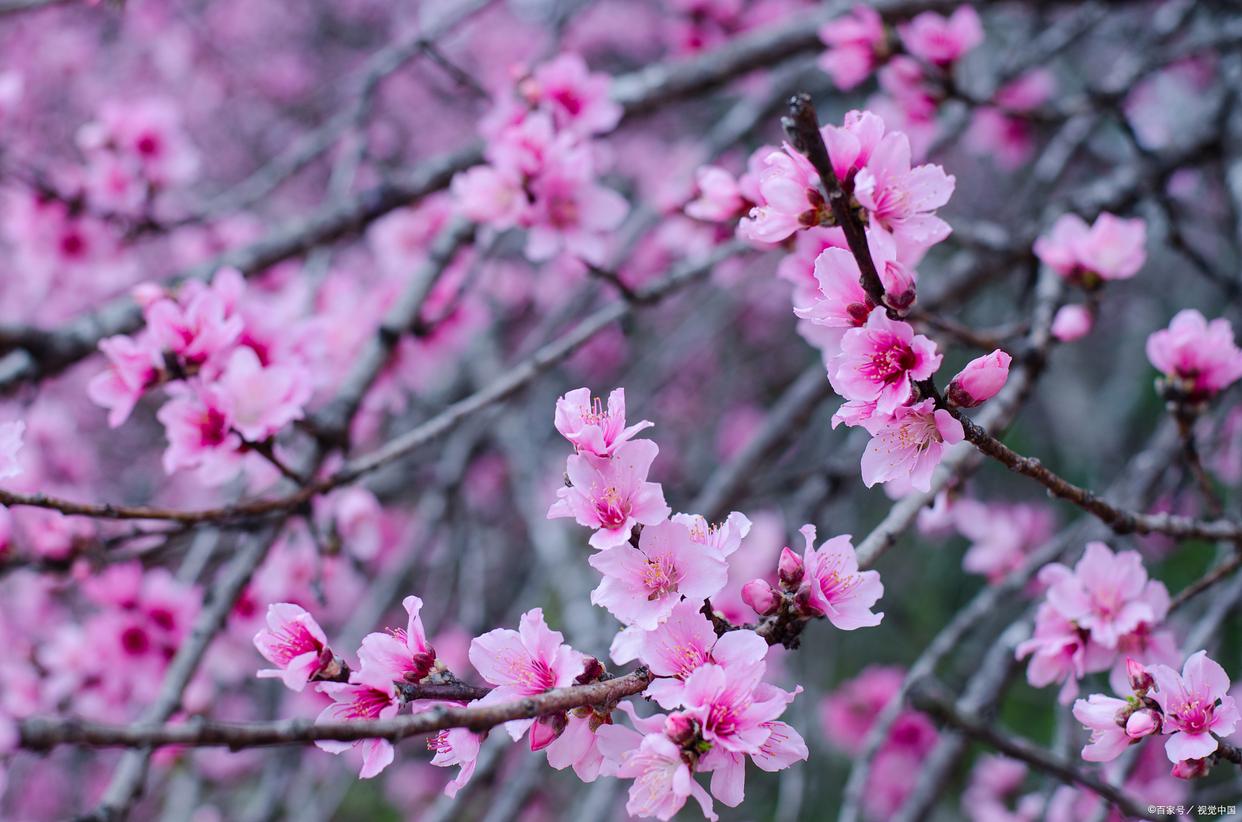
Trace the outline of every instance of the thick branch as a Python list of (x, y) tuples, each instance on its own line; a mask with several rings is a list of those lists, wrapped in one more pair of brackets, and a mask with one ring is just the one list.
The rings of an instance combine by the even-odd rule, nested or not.
[(558, 713), (587, 705), (607, 706), (645, 691), (653, 676), (643, 667), (630, 674), (603, 682), (560, 688), (519, 700), (485, 706), (463, 707), (441, 705), (419, 713), (390, 719), (319, 723), (306, 719), (243, 723), (196, 720), (172, 724), (112, 724), (73, 720), (34, 718), (20, 723), (20, 746), (30, 750), (48, 750), (64, 744), (130, 748), (152, 748), (164, 746), (227, 747), (234, 749), (262, 746), (312, 743), (316, 741), (353, 741), (380, 738), (395, 742), (410, 736), (459, 727), (482, 733), (504, 722)]

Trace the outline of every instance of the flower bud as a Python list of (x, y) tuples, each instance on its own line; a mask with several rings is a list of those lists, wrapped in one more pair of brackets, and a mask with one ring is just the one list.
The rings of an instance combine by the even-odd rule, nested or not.
[(412, 683), (416, 683), (421, 681), (431, 673), (435, 666), (436, 662), (436, 656), (433, 648), (428, 647), (426, 652), (417, 653), (413, 655), (412, 660), (413, 666), (411, 670), (405, 672), (404, 676), (405, 680)]
[(565, 713), (558, 713), (538, 717), (530, 729), (530, 750), (535, 751), (543, 750), (560, 736), (567, 727), (568, 719)]
[(764, 616), (776, 611), (778, 604), (778, 594), (767, 581), (760, 579), (754, 579), (743, 586), (741, 590), (742, 600), (758, 614)]
[(903, 315), (912, 307), (916, 300), (916, 271), (894, 260), (886, 263), (878, 272), (884, 289), (884, 301), (886, 305)]
[(1127, 657), (1126, 662), (1126, 670), (1130, 685), (1134, 692), (1140, 695), (1144, 694), (1154, 686), (1154, 679), (1144, 666), (1132, 658)]
[(951, 404), (965, 408), (974, 407), (991, 398), (1002, 388), (1007, 380), (1012, 359), (1008, 353), (998, 349), (990, 354), (974, 359), (952, 379), (946, 392), (946, 398)]
[(786, 546), (781, 553), (778, 565), (778, 575), (782, 590), (793, 591), (797, 589), (801, 583), (804, 574), (802, 559)]
[(575, 678), (575, 683), (580, 684), (587, 684), (599, 681), (603, 678), (606, 672), (603, 666), (598, 659), (594, 657), (589, 657), (584, 664), (583, 671), (579, 676)]
[(1172, 770), (1172, 775), (1177, 778), (1186, 780), (1200, 778), (1207, 775), (1210, 770), (1210, 764), (1207, 758), (1202, 759), (1190, 759), (1176, 762)]
[(1054, 317), (1050, 330), (1053, 337), (1062, 342), (1072, 342), (1085, 336), (1092, 330), (1094, 319), (1089, 309), (1082, 305), (1070, 304), (1060, 308)]
[(1125, 732), (1132, 739), (1137, 739), (1159, 732), (1161, 725), (1161, 717), (1155, 710), (1144, 708), (1133, 712), (1126, 721)]
[(697, 725), (692, 717), (684, 713), (675, 713), (667, 716), (664, 725), (664, 733), (673, 743), (682, 748), (687, 747), (693, 743), (698, 735)]

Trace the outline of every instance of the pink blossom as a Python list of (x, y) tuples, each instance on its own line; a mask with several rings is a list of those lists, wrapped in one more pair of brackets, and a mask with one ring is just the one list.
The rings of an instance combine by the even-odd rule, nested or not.
[(824, 125), (821, 130), (836, 176), (844, 184), (870, 162), (877, 149), (886, 138), (884, 120), (869, 110), (852, 110), (846, 113), (841, 126)]
[(627, 201), (619, 193), (597, 184), (589, 152), (585, 146), (560, 153), (555, 162), (545, 167), (529, 185), (529, 192), (533, 200), (523, 222), (528, 226), (526, 256), (535, 263), (548, 260), (563, 252), (595, 265), (603, 264), (606, 250), (605, 237), (622, 223), (629, 209)]
[(847, 330), (841, 341), (841, 353), (828, 365), (833, 388), (847, 400), (876, 403), (876, 410), (882, 414), (890, 414), (909, 400), (913, 392), (912, 381), (926, 380), (939, 368), (943, 357), (937, 353), (935, 343), (923, 335), (916, 335), (909, 324), (890, 319), (884, 309), (875, 308), (864, 326)]
[(1069, 304), (1059, 308), (1054, 317), (1050, 330), (1052, 335), (1058, 340), (1064, 343), (1072, 342), (1086, 336), (1091, 330), (1094, 324), (1094, 317), (1089, 308), (1083, 305), (1075, 304)]
[(1102, 666), (1088, 664), (1099, 660), (1098, 646), (1092, 646), (1090, 655), (1087, 641), (1079, 632), (1076, 625), (1068, 619), (1050, 602), (1043, 602), (1037, 610), (1033, 637), (1018, 644), (1015, 655), (1019, 659), (1030, 657), (1027, 669), (1027, 680), (1033, 687), (1041, 688), (1053, 683), (1063, 683), (1059, 697), (1061, 702), (1068, 702), (1077, 692), (1077, 681), (1089, 671), (1107, 667), (1107, 658)]
[(583, 782), (592, 782), (598, 777), (604, 762), (595, 730), (598, 721), (595, 713), (591, 711), (585, 716), (578, 716), (576, 711), (568, 715), (566, 728), (545, 748), (549, 765), (558, 771), (571, 766), (576, 774)]
[(971, 499), (961, 499), (954, 504), (951, 516), (956, 529), (972, 543), (963, 558), (963, 568), (971, 573), (982, 574), (993, 584), (999, 583), (1010, 573), (1021, 567), (1031, 551), (1048, 541), (1052, 536), (1055, 523), (1051, 512), (1046, 506), (1030, 504), (985, 504)]
[(615, 389), (609, 394), (607, 411), (603, 410), (601, 399), (592, 397), (589, 389), (584, 387), (567, 393), (557, 400), (555, 415), (555, 428), (582, 453), (588, 453), (600, 457), (610, 457), (619, 446), (628, 441), (640, 431), (653, 426), (652, 422), (644, 420), (626, 428), (625, 392), (623, 388)]
[(548, 518), (574, 517), (581, 526), (597, 529), (589, 541), (592, 547), (602, 549), (625, 544), (635, 524), (656, 525), (668, 517), (670, 510), (665, 502), (661, 485), (645, 480), (651, 465), (658, 453), (658, 446), (650, 440), (629, 441), (615, 449), (611, 458), (606, 459), (587, 454), (572, 455), (568, 458), (566, 470), (572, 486), (558, 489), (558, 499), (549, 509)]
[(940, 67), (947, 67), (957, 61), (960, 57), (980, 44), (983, 39), (983, 29), (978, 15), (971, 6), (963, 5), (957, 9), (947, 18), (934, 12), (923, 12), (907, 23), (897, 26), (902, 41), (908, 51), (915, 56)]
[(107, 102), (101, 107), (96, 120), (82, 127), (78, 135), (78, 144), (88, 153), (112, 153), (135, 165), (152, 185), (163, 186), (187, 183), (195, 178), (199, 165), (199, 157), (182, 129), (178, 107), (169, 99), (147, 99), (134, 102)]
[[(745, 754), (714, 743), (698, 763), (699, 770), (712, 772), (711, 791), (713, 796), (730, 807), (736, 807), (744, 801), (745, 779)], [(747, 752), (760, 768), (773, 773), (808, 757), (806, 745), (800, 735), (786, 724), (773, 719), (760, 722), (760, 728), (768, 734), (757, 750)], [(781, 712), (803, 689), (787, 692), (761, 681), (752, 692), (748, 703), (766, 705), (769, 713)], [(717, 703), (716, 709), (729, 712), (730, 719), (735, 716), (740, 707)], [(669, 720), (689, 719), (697, 715), (692, 712), (670, 715)], [(692, 739), (705, 732), (700, 722), (692, 726), (697, 733)]]
[(621, 778), (635, 780), (629, 791), (626, 810), (631, 816), (643, 818), (654, 817), (666, 822), (679, 812), (688, 798), (693, 797), (700, 805), (705, 817), (713, 822), (718, 819), (710, 796), (694, 779), (690, 767), (686, 764), (678, 747), (662, 733), (650, 733), (642, 737), (640, 742), (628, 750), (623, 750), (633, 732), (614, 726), (600, 728), (605, 740), (613, 745), (613, 749), (622, 748), (613, 755), (620, 761), (614, 774)]
[(469, 781), (475, 770), (481, 746), (480, 737), (475, 733), (464, 728), (455, 728), (439, 732), (428, 740), (428, 749), (436, 752), (430, 763), (437, 767), (461, 766), (458, 775), (445, 786), (444, 793), (451, 798)]
[(1126, 279), (1135, 275), (1145, 262), (1146, 228), (1143, 219), (1122, 219), (1106, 212), (1099, 216), (1091, 227), (1075, 214), (1063, 214), (1054, 224), (1049, 234), (1041, 235), (1034, 244), (1034, 251), (1039, 258), (1063, 277), (1092, 286), (1100, 281)]
[(744, 514), (734, 511), (729, 514), (723, 524), (711, 525), (703, 516), (681, 513), (675, 514), (671, 517), (672, 521), (686, 526), (689, 530), (690, 539), (695, 543), (705, 547), (722, 558), (728, 558), (738, 550), (752, 527), (752, 523)]
[(233, 431), (230, 404), (225, 396), (213, 386), (181, 386), (157, 413), (157, 417), (164, 427), (169, 442), (163, 456), (163, 464), (166, 472), (171, 474), (182, 468), (206, 468), (209, 482), (217, 483), (225, 481), (235, 473), (237, 465), (235, 454), (241, 445), (241, 438)]
[(1108, 762), (1119, 756), (1133, 741), (1126, 733), (1123, 711), (1128, 711), (1131, 706), (1126, 700), (1106, 696), (1102, 694), (1092, 694), (1088, 699), (1075, 701), (1072, 714), (1091, 732), (1090, 742), (1082, 750), (1083, 760), (1094, 762)]
[(764, 672), (763, 662), (725, 667), (709, 663), (698, 667), (686, 680), (683, 695), (687, 713), (696, 720), (704, 739), (730, 752), (739, 753), (756, 753), (770, 732), (764, 724), (777, 718), (784, 710), (787, 702), (778, 696), (763, 700), (756, 699), (756, 690)]
[(744, 239), (760, 243), (778, 243), (801, 229), (819, 225), (829, 214), (819, 186), (819, 177), (807, 159), (790, 148), (781, 151), (773, 150), (763, 159), (763, 166), (758, 178), (760, 201), (738, 225), (738, 235)]
[[(1058, 578), (1048, 589), (1047, 598), (1064, 616), (1089, 632), (1092, 639), (1107, 648), (1115, 648), (1121, 636), (1134, 630), (1144, 621), (1153, 622), (1155, 615), (1151, 605), (1142, 597), (1149, 581), (1138, 552), (1128, 551), (1115, 554), (1103, 543), (1091, 541), (1071, 574), (1065, 569), (1057, 574)], [(1041, 578), (1048, 578), (1050, 572), (1046, 568)]]
[(613, 130), (622, 116), (622, 108), (610, 98), (611, 80), (607, 74), (590, 72), (583, 58), (576, 54), (563, 54), (540, 66), (519, 85), (519, 92), (529, 104), (542, 108), (550, 112), (558, 128), (567, 129), (582, 135), (603, 134)]
[[(841, 339), (848, 330), (864, 326), (876, 306), (860, 285), (861, 274), (853, 254), (846, 249), (829, 247), (815, 259), (814, 274), (819, 287), (813, 296), (818, 300), (810, 306), (794, 308), (794, 314), (826, 329), (817, 339), (827, 358), (839, 353)], [(914, 302), (917, 272), (898, 260), (896, 245), (891, 235), (879, 228), (867, 230), (869, 250), (885, 290), (884, 299), (889, 306), (905, 312)]]
[(196, 290), (184, 303), (167, 297), (156, 300), (145, 309), (144, 314), (152, 337), (160, 348), (175, 355), (188, 367), (196, 369), (215, 359), (223, 357), (238, 339), (244, 328), (243, 320), (230, 311), (223, 299), (212, 289)]
[[(583, 672), (584, 656), (563, 642), (563, 634), (548, 629), (541, 608), (534, 608), (521, 616), (518, 632), (508, 629), (495, 629), (473, 639), (469, 651), (470, 662), (486, 681), (496, 686), (480, 703), (489, 704), (540, 694), (550, 689), (572, 685), (576, 677)], [(506, 723), (505, 727), (515, 741), (521, 738), (534, 720), (516, 720)]]
[(699, 603), (720, 591), (726, 583), (728, 570), (724, 558), (704, 549), (691, 538), (689, 529), (685, 525), (670, 520), (642, 528), (637, 549), (628, 545), (619, 545), (595, 554), (588, 560), (604, 577), (591, 596), (592, 603), (605, 608), (625, 625), (636, 625), (646, 630), (653, 629), (672, 612), (673, 607), (684, 597)]
[(24, 421), (17, 420), (0, 423), (0, 480), (12, 478), (20, 474), (22, 469), (19, 453), (22, 447), (26, 426)]
[(223, 399), (227, 404), (233, 428), (250, 442), (260, 442), (274, 435), (291, 422), (302, 418), (304, 406), (311, 396), (312, 390), (310, 373), (300, 366), (276, 364), (263, 365), (253, 349), (242, 345), (233, 352), (217, 383)]
[(159, 381), (163, 362), (159, 347), (145, 333), (137, 338), (121, 335), (109, 337), (100, 341), (99, 348), (108, 360), (108, 370), (93, 377), (88, 386), (88, 395), (92, 401), (101, 406), (109, 409), (108, 422), (112, 428), (122, 425), (147, 389)]
[(1146, 344), (1147, 355), (1152, 364), (1166, 376), (1171, 390), (1191, 401), (1202, 401), (1211, 398), (1242, 376), (1242, 352), (1235, 343), (1232, 327), (1228, 320), (1220, 318), (1208, 322), (1197, 310), (1185, 309), (1174, 316), (1168, 328), (1157, 331), (1150, 335)]
[(1163, 712), (1163, 733), (1170, 735), (1164, 748), (1170, 762), (1207, 758), (1219, 748), (1217, 737), (1227, 737), (1233, 734), (1239, 719), (1239, 714), (1234, 698), (1228, 694), (1231, 682), (1221, 665), (1207, 657), (1205, 651), (1198, 651), (1186, 660), (1181, 674), (1166, 665), (1150, 665), (1149, 670), (1157, 689), (1151, 694)]
[(980, 107), (974, 113), (966, 138), (966, 145), (977, 154), (994, 157), (999, 166), (1007, 170), (1016, 170), (1028, 161), (1036, 147), (1036, 129), (1029, 119), (1020, 115), (1033, 111), (1050, 99), (1055, 89), (1055, 80), (1051, 72), (1045, 69), (1036, 69), (1022, 75), (997, 91), (994, 97), (995, 106)]
[(423, 600), (414, 596), (407, 596), (402, 602), (408, 616), (407, 628), (381, 633), (372, 633), (363, 638), (358, 653), (360, 668), (356, 675), (357, 681), (373, 685), (380, 688), (390, 686), (394, 683), (417, 683), (430, 674), (436, 663), (435, 651), (428, 642), (420, 615)]
[(869, 102), (869, 107), (878, 112), (889, 122), (898, 125), (910, 140), (915, 156), (921, 155), (936, 128), (935, 120), (939, 105), (939, 97), (933, 93), (924, 63), (907, 55), (897, 55), (888, 61), (878, 72), (879, 85), (887, 98), (878, 95)]
[(676, 604), (667, 619), (653, 630), (644, 632), (641, 637), (638, 656), (657, 678), (648, 687), (646, 694), (668, 710), (684, 703), (684, 681), (700, 666), (711, 663), (725, 668), (761, 662), (768, 652), (767, 643), (751, 630), (730, 631), (718, 637), (709, 619), (702, 613), (702, 603), (688, 598)]
[(812, 305), (794, 307), (794, 314), (825, 330), (816, 336), (824, 351), (826, 360), (839, 354), (841, 339), (849, 329), (863, 327), (875, 306), (860, 284), (860, 272), (855, 258), (848, 250), (840, 248), (827, 248), (815, 259), (814, 274), (819, 286), (816, 301)]
[(967, 364), (958, 374), (953, 377), (946, 391), (946, 397), (949, 402), (964, 408), (974, 407), (991, 398), (1003, 387), (1007, 380), (1012, 359), (1008, 353), (998, 349), (990, 354), (976, 358)]
[(277, 668), (258, 671), (260, 678), (278, 677), (293, 691), (302, 691), (307, 683), (333, 662), (333, 655), (327, 644), (326, 636), (312, 615), (299, 606), (289, 603), (276, 603), (269, 606), (266, 619), (267, 627), (255, 634), (253, 642), (260, 653)]
[(907, 135), (893, 131), (882, 139), (856, 178), (854, 192), (860, 204), (870, 212), (870, 217), (896, 236), (899, 248), (906, 244), (922, 250), (943, 240), (951, 231), (949, 225), (931, 212), (947, 203), (955, 188), (955, 176), (945, 174), (940, 165), (926, 164), (911, 168), (911, 149)]
[(506, 169), (501, 169), (488, 165), (478, 165), (454, 176), (451, 183), (451, 192), (462, 214), (470, 220), (501, 230), (509, 229), (519, 225), (525, 217), (529, 203), (519, 174)]
[[(324, 682), (318, 684), (318, 689), (334, 701), (320, 713), (317, 722), (382, 719), (392, 718), (398, 714), (399, 704), (395, 691), (390, 685), (388, 689), (378, 689), (370, 685), (356, 683)], [(363, 763), (359, 776), (364, 779), (376, 776), (394, 760), (394, 749), (392, 743), (384, 739), (367, 739), (354, 742), (321, 740), (316, 742), (317, 747), (330, 753), (337, 754), (358, 746), (363, 754)]]
[(849, 534), (833, 537), (815, 549), (816, 529), (811, 525), (806, 525), (800, 530), (806, 541), (803, 557), (804, 577), (797, 595), (797, 602), (811, 614), (826, 616), (835, 627), (842, 630), (853, 630), (880, 624), (884, 613), (873, 613), (871, 609), (883, 594), (884, 589), (877, 571), (859, 571), (857, 558)]
[(865, 80), (875, 68), (878, 56), (886, 49), (886, 36), (881, 15), (870, 7), (861, 4), (854, 7), (851, 12), (825, 24), (819, 29), (819, 36), (828, 49), (820, 59), (819, 66), (830, 75), (838, 88), (847, 91), (855, 87)]
[(685, 213), (692, 218), (708, 222), (725, 222), (735, 219), (748, 208), (748, 202), (741, 192), (736, 179), (727, 171), (717, 166), (707, 165), (699, 168), (695, 173), (696, 189), (696, 197), (684, 206)]
[(929, 490), (933, 471), (940, 461), (945, 445), (952, 445), (964, 440), (964, 430), (960, 422), (948, 412), (934, 407), (934, 400), (928, 399), (911, 406), (898, 406), (891, 418), (876, 425), (872, 438), (864, 453), (861, 465), (863, 481), (869, 488), (877, 483), (896, 482), (899, 488), (907, 485), (921, 491)]

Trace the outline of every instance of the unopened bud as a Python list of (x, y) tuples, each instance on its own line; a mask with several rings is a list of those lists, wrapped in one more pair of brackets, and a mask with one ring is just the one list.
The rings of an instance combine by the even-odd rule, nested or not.
[(599, 681), (606, 673), (604, 667), (596, 657), (590, 657), (585, 661), (582, 673), (575, 680), (575, 684), (587, 684)]
[(544, 749), (559, 737), (567, 727), (568, 721), (566, 714), (558, 713), (538, 717), (530, 730), (530, 750), (539, 751)]
[(1132, 658), (1127, 657), (1126, 662), (1126, 670), (1130, 685), (1134, 692), (1139, 695), (1143, 695), (1155, 685), (1153, 678), (1144, 666)]
[(1070, 304), (1062, 307), (1058, 310), (1053, 320), (1050, 330), (1054, 338), (1065, 343), (1072, 342), (1085, 336), (1092, 330), (1094, 319), (1090, 311), (1086, 306), (1075, 304)]
[(998, 349), (989, 354), (972, 360), (951, 381), (946, 392), (946, 398), (950, 404), (965, 408), (974, 407), (991, 398), (1002, 388), (1007, 380), (1012, 359), (1008, 353)]
[(675, 713), (666, 717), (664, 725), (664, 733), (671, 741), (679, 747), (686, 747), (692, 744), (698, 735), (698, 728), (694, 719), (685, 713)]
[(1159, 732), (1161, 725), (1161, 716), (1151, 709), (1145, 708), (1136, 711), (1130, 715), (1125, 724), (1125, 733), (1132, 739), (1138, 739)]
[(782, 590), (793, 591), (799, 587), (802, 581), (804, 572), (802, 559), (786, 546), (781, 553), (778, 565), (778, 575)]
[(884, 289), (884, 300), (886, 305), (903, 315), (912, 307), (916, 300), (916, 281), (917, 273), (912, 269), (895, 261), (888, 261), (879, 273)]
[(745, 584), (741, 590), (742, 600), (758, 614), (764, 616), (774, 613), (778, 606), (778, 594), (766, 580), (756, 579)]
[(1203, 759), (1193, 759), (1183, 760), (1175, 763), (1172, 771), (1172, 775), (1177, 778), (1186, 780), (1200, 778), (1206, 776), (1210, 770), (1210, 762), (1205, 758)]

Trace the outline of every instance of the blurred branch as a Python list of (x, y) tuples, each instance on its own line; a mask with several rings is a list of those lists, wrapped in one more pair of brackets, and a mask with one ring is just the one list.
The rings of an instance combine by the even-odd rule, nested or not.
[(998, 751), (1068, 783), (1076, 784), (1099, 795), (1129, 817), (1158, 820), (1163, 818), (1149, 811), (1147, 806), (1066, 760), (1021, 738), (1006, 734), (987, 721), (974, 714), (960, 710), (941, 686), (929, 677), (915, 684), (910, 693), (910, 702), (915, 708), (928, 714), (942, 723)]

